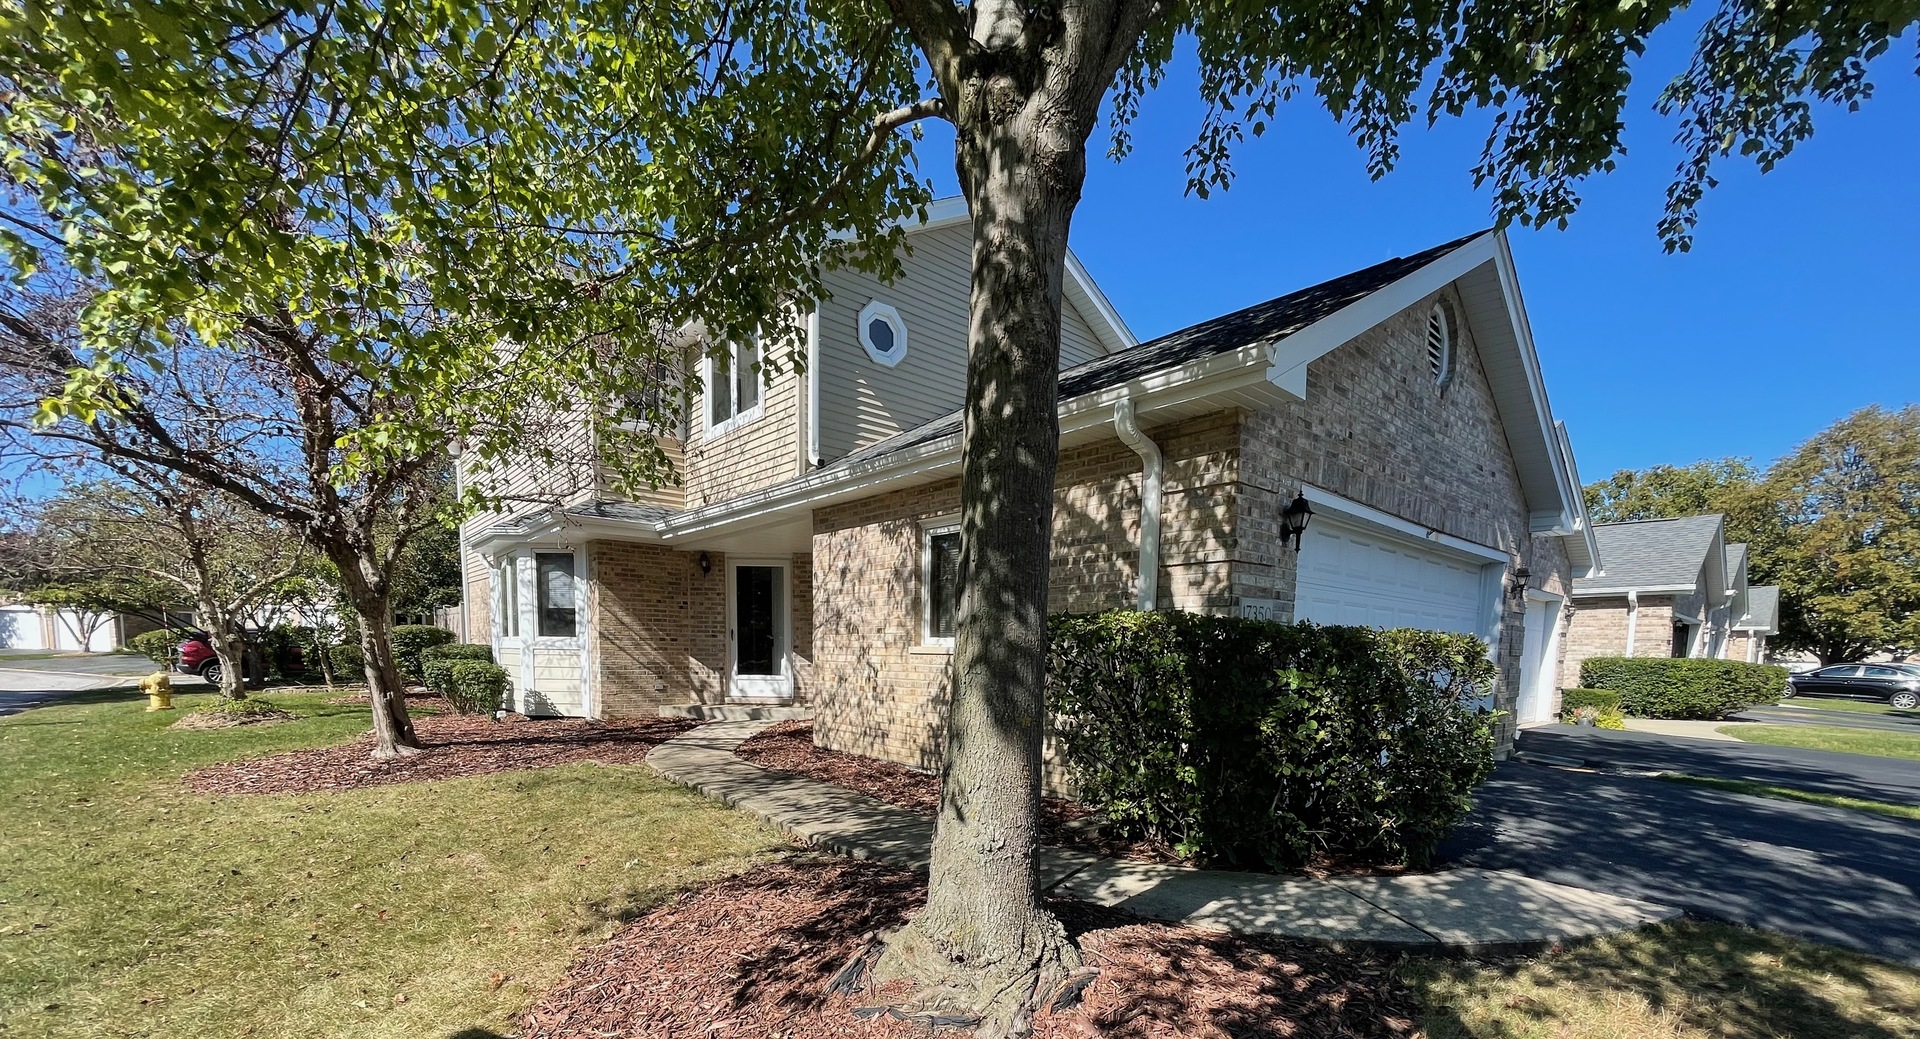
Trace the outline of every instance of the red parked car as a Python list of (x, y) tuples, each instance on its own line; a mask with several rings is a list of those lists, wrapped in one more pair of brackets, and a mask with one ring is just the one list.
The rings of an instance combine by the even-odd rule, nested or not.
[[(176, 650), (174, 668), (178, 672), (200, 676), (210, 684), (219, 685), (223, 677), (223, 668), (206, 632), (197, 629), (188, 631)], [(277, 661), (277, 668), (284, 674), (298, 672), (304, 665), (302, 655), (296, 647), (287, 647), (282, 654), (285, 658)], [(250, 642), (244, 650), (250, 656), (256, 653), (255, 648)]]

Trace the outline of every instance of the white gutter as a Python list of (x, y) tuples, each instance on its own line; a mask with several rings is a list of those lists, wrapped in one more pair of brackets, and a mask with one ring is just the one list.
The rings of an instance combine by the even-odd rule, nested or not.
[(1113, 423), (1116, 435), (1142, 458), (1141, 521), (1139, 540), (1139, 576), (1137, 594), (1137, 608), (1144, 612), (1154, 611), (1157, 601), (1157, 582), (1162, 513), (1162, 485), (1163, 463), (1162, 455), (1156, 444), (1141, 432), (1136, 423), (1132, 397), (1117, 401), (1113, 408)]
[(1625, 656), (1630, 658), (1635, 655), (1638, 603), (1639, 591), (1629, 591), (1627, 594), (1628, 608)]

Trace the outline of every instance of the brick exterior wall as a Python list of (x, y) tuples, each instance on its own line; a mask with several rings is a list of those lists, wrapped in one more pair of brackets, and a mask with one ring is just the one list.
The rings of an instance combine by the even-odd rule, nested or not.
[(597, 541), (588, 544), (590, 595), (589, 651), (592, 658), (594, 691), (603, 717), (645, 717), (653, 714), (658, 706), (692, 700), (688, 661), (691, 642), (689, 600), (690, 574), (698, 575), (687, 554), (660, 547), (621, 542)]
[[(1580, 687), (1580, 665), (1589, 657), (1615, 657), (1627, 655), (1628, 600), (1623, 596), (1583, 596), (1578, 602), (1566, 631), (1560, 677), (1561, 687)], [(1633, 657), (1668, 657), (1671, 653), (1673, 597), (1641, 595), (1639, 599), (1638, 619), (1635, 623)]]
[[(1506, 552), (1509, 568), (1527, 567), (1530, 587), (1565, 597), (1569, 591), (1570, 567), (1559, 539), (1532, 535), (1529, 514), (1501, 418), (1461, 304), (1451, 287), (1412, 306), (1308, 366), (1308, 397), (1247, 415), (1242, 426), (1239, 498), (1231, 582), (1234, 596), (1274, 600), (1278, 619), (1293, 619), (1296, 553), (1279, 545), (1279, 514), (1304, 482), (1415, 524)], [(1502, 744), (1510, 744), (1525, 647), (1524, 598), (1504, 597), (1496, 662), (1502, 667), (1495, 705), (1507, 713)], [(1430, 307), (1444, 299), (1455, 335), (1450, 370), (1443, 385), (1436, 383), (1428, 366), (1425, 338)]]

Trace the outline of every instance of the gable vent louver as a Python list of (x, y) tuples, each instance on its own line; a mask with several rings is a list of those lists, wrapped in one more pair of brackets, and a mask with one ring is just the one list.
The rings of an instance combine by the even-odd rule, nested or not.
[(1450, 363), (1451, 345), (1450, 323), (1444, 307), (1436, 304), (1430, 312), (1427, 327), (1426, 345), (1430, 372), (1436, 383), (1445, 383)]

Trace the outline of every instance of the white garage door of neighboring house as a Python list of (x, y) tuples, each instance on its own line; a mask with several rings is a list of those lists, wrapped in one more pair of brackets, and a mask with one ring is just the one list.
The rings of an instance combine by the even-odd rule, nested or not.
[(1304, 535), (1298, 559), (1295, 618), (1323, 624), (1362, 625), (1385, 628), (1406, 627), (1489, 636), (1490, 608), (1484, 562), (1434, 550), (1412, 539), (1330, 523), (1317, 516)]
[(41, 615), (34, 607), (11, 606), (0, 608), (0, 649), (42, 650), (47, 649)]

